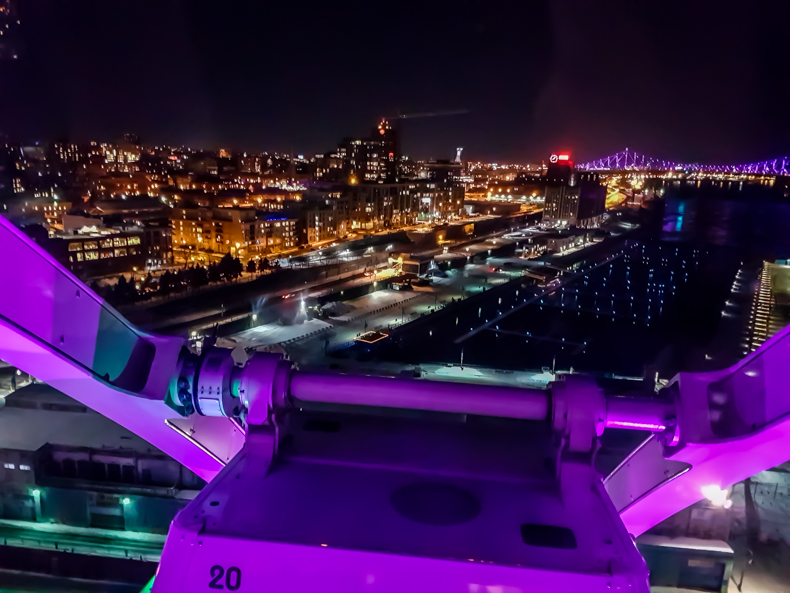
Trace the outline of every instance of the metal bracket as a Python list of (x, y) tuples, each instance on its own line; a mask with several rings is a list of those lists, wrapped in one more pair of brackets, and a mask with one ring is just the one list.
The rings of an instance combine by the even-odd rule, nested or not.
[(575, 375), (566, 375), (564, 380), (555, 382), (551, 385), (552, 399), (552, 428), (563, 437), (568, 451), (574, 453), (586, 453), (592, 451), (595, 440), (603, 433), (606, 417), (606, 401), (602, 391), (591, 378)]
[(592, 497), (593, 482), (596, 478), (593, 462), (598, 446), (598, 438), (604, 431), (606, 415), (606, 402), (603, 392), (591, 378), (575, 375), (568, 375), (561, 381), (554, 382), (551, 387), (552, 397), (552, 427), (561, 438), (557, 456), (557, 477), (562, 501), (565, 506), (573, 506), (577, 512), (583, 513), (588, 507)]
[(279, 354), (269, 353), (257, 353), (246, 362), (243, 368), (235, 371), (232, 380), (232, 390), (237, 393), (246, 410), (246, 421), (248, 425), (263, 425), (268, 423), (275, 410), (284, 408), (287, 404), (288, 386), (292, 365)]
[(195, 409), (201, 415), (212, 416), (238, 417), (241, 411), (238, 399), (235, 398), (231, 392), (231, 377), (235, 364), (230, 350), (213, 347), (205, 350), (197, 372), (193, 388)]

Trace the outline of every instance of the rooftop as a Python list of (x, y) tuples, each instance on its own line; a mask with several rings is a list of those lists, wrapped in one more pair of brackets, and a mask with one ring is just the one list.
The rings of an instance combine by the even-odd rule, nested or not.
[(35, 451), (45, 444), (93, 448), (130, 449), (142, 453), (160, 453), (160, 451), (138, 436), (46, 384), (34, 383), (20, 389), (4, 398), (5, 405), (0, 408), (0, 448), (28, 451)]

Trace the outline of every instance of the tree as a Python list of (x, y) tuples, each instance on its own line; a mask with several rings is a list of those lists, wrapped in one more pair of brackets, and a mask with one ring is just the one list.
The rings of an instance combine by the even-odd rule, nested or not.
[(270, 267), (270, 263), (268, 259), (264, 257), (264, 258), (258, 261), (258, 271), (262, 273), (266, 272), (268, 271)]
[(183, 270), (179, 270), (174, 273), (173, 277), (174, 286), (179, 292), (187, 287), (187, 280), (188, 269)]
[(209, 281), (209, 277), (208, 272), (205, 267), (195, 267), (191, 280), (191, 286), (195, 288), (207, 285)]
[(231, 270), (231, 274), (233, 279), (240, 277), (245, 268), (238, 257), (233, 260), (233, 264)]
[(147, 291), (156, 290), (156, 282), (151, 273), (149, 272), (144, 280), (142, 284), (142, 288)]
[(207, 278), (208, 282), (219, 282), (221, 279), (221, 273), (220, 269), (219, 264), (213, 262), (209, 264), (207, 272)]
[(255, 274), (257, 270), (257, 266), (255, 260), (251, 259), (250, 259), (247, 264), (246, 269), (247, 273), (251, 274)]
[(234, 260), (231, 255), (227, 252), (222, 258), (218, 264), (218, 270), (220, 275), (226, 280), (231, 280), (233, 276), (235, 267), (234, 264)]
[(159, 284), (160, 288), (160, 292), (165, 295), (170, 293), (173, 288), (175, 284), (175, 279), (173, 274), (168, 270), (167, 270), (160, 276), (160, 280)]
[(128, 303), (134, 301), (137, 296), (137, 292), (133, 283), (128, 282), (125, 277), (126, 276), (121, 275), (113, 290), (112, 296), (114, 301), (117, 303)]

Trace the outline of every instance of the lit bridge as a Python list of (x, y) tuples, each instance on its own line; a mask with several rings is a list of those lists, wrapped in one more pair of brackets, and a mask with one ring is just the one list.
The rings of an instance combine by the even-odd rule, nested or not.
[(713, 174), (755, 175), (790, 175), (790, 157), (781, 157), (776, 159), (744, 164), (732, 165), (721, 165), (678, 162), (654, 158), (634, 151), (630, 151), (626, 148), (625, 150), (606, 157), (577, 165), (578, 169), (594, 171), (671, 171)]

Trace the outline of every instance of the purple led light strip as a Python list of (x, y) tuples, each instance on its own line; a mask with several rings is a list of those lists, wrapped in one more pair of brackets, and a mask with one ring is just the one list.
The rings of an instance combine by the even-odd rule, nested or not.
[(581, 170), (679, 170), (693, 172), (732, 174), (779, 175), (790, 175), (790, 157), (782, 157), (775, 159), (745, 164), (727, 165), (688, 163), (658, 159), (627, 149), (612, 155), (576, 165)]

